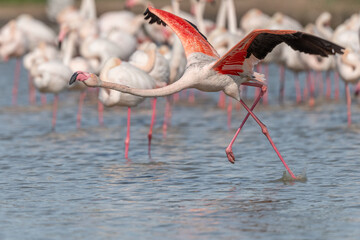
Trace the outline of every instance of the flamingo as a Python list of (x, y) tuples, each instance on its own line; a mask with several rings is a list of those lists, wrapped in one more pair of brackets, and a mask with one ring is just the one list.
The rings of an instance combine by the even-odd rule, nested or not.
[[(124, 62), (117, 58), (112, 57), (107, 60), (103, 68), (100, 73), (100, 77), (110, 82), (120, 84), (125, 84), (136, 88), (151, 89), (155, 87), (155, 80), (149, 75), (145, 72), (138, 68), (127, 62)], [(127, 135), (125, 141), (125, 159), (128, 159), (128, 152), (130, 141), (130, 128), (131, 108), (136, 106), (146, 98), (132, 95), (102, 88), (99, 93), (99, 99), (104, 105), (108, 107), (116, 106), (124, 106), (128, 107), (127, 126)], [(149, 137), (149, 142), (151, 139)]]
[(0, 58), (4, 60), (4, 61), (8, 61), (10, 57), (16, 57), (16, 64), (15, 68), (13, 81), (12, 98), (12, 104), (17, 106), (17, 101), (18, 89), (20, 74), (21, 66), (21, 62), (20, 58), (28, 51), (29, 45), (26, 36), (18, 27), (15, 20), (10, 20), (0, 31)]
[[(290, 169), (281, 155), (270, 136), (267, 128), (252, 111), (267, 89), (267, 84), (262, 74), (257, 73), (253, 71), (253, 67), (270, 52), (277, 45), (284, 42), (293, 48), (302, 52), (324, 56), (333, 55), (336, 53), (342, 53), (343, 48), (326, 40), (299, 31), (291, 30), (254, 30), (225, 54), (221, 59), (216, 51), (194, 25), (179, 17), (167, 12), (149, 6), (145, 13), (145, 19), (150, 19), (149, 24), (155, 23), (170, 26), (180, 39), (184, 48), (188, 63), (184, 75), (177, 81), (169, 85), (162, 88), (148, 90), (140, 89), (136, 89), (123, 85), (104, 81), (100, 78), (93, 74), (84, 72), (75, 72), (70, 79), (69, 84), (79, 81), (83, 82), (90, 87), (96, 87), (107, 88), (143, 97), (147, 97), (166, 96), (180, 91), (186, 88), (196, 88), (199, 90), (209, 92), (222, 91), (229, 96), (240, 102), (248, 113), (236, 133), (226, 150), (227, 157), (231, 164), (235, 162), (235, 157), (232, 150), (232, 146), (243, 125), (250, 115), (251, 115), (260, 127), (263, 133), (267, 138), (285, 167), (293, 179), (297, 178)], [(247, 105), (240, 97), (240, 85), (246, 85), (261, 88), (260, 94), (259, 94), (250, 108)]]
[[(327, 99), (331, 99), (331, 88), (330, 71), (335, 68), (335, 59), (332, 57), (327, 58), (323, 58), (316, 56), (305, 55), (301, 55), (308, 67), (320, 73), (324, 71), (326, 72), (326, 95)], [(306, 32), (313, 34), (328, 40), (332, 39), (333, 31), (329, 26), (330, 25), (331, 15), (327, 12), (323, 12), (316, 20), (314, 25), (310, 23), (306, 28)], [(312, 95), (309, 104), (312, 105), (314, 100)]]
[(0, 53), (3, 59), (7, 60), (11, 57), (16, 57), (16, 62), (14, 78), (14, 83), (12, 99), (13, 106), (17, 104), (17, 96), (19, 79), (20, 75), (21, 65), (20, 57), (29, 51), (37, 47), (40, 42), (45, 42), (51, 44), (55, 44), (55, 34), (53, 30), (42, 22), (38, 20), (27, 14), (22, 14), (15, 19), (10, 21), (1, 29), (0, 34)]
[[(24, 66), (28, 71), (29, 93), (29, 100), (30, 104), (34, 104), (36, 101), (36, 94), (35, 89), (33, 85), (33, 81), (32, 76), (36, 75), (36, 74), (38, 70), (38, 66), (42, 63), (61, 57), (59, 55), (59, 51), (57, 50), (55, 46), (48, 44), (44, 42), (40, 42), (38, 47), (34, 49), (28, 53), (24, 55), (23, 62)], [(43, 101), (45, 101), (46, 97), (44, 94), (41, 96)]]
[(346, 96), (347, 104), (347, 110), (348, 126), (352, 125), (351, 124), (351, 98), (350, 94), (349, 83), (355, 84), (359, 82), (360, 80), (360, 53), (353, 50), (349, 48), (346, 48), (343, 55), (341, 57), (337, 57), (336, 59), (336, 63), (339, 74), (345, 83)]
[[(157, 88), (166, 86), (169, 82), (170, 78), (170, 68), (168, 60), (164, 57), (156, 47), (155, 43), (150, 42), (146, 42), (139, 46), (138, 50), (130, 56), (129, 63), (141, 69), (147, 73), (155, 80), (155, 87)], [(157, 98), (153, 98), (153, 114), (152, 118), (149, 132), (148, 136), (149, 142), (149, 154), (150, 152), (151, 143), (152, 135), (152, 129), (154, 124), (156, 108)], [(167, 126), (170, 108), (168, 99), (167, 98), (165, 109), (164, 122), (163, 127), (164, 133), (164, 137), (166, 134)]]

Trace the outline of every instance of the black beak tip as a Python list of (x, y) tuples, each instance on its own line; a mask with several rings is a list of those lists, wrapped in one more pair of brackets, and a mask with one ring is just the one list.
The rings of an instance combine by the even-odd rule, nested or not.
[(58, 49), (60, 50), (62, 45), (62, 41), (59, 41), (58, 44)]
[(71, 85), (75, 82), (76, 82), (78, 74), (76, 71), (71, 77), (69, 83), (69, 85)]

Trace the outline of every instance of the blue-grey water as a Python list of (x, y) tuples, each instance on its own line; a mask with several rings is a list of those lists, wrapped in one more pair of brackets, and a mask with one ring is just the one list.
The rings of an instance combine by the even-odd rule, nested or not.
[(22, 69), (18, 106), (11, 106), (12, 75), (15, 63), (11, 61), (0, 64), (0, 134), (0, 239), (310, 239), (359, 239), (360, 233), (360, 108), (358, 103), (353, 102), (353, 126), (346, 127), (346, 107), (342, 81), (339, 101), (327, 101), (318, 99), (315, 108), (295, 104), (293, 76), (287, 71), (286, 100), (284, 106), (277, 103), (278, 82), (276, 66), (270, 66), (270, 105), (257, 108), (256, 113), (269, 128), (271, 135), (285, 159), (296, 175), (306, 175), (307, 181), (287, 182), (282, 180), (284, 168), (257, 124), (250, 118), (233, 147), (236, 160), (234, 166), (228, 162), (224, 151), (245, 114), (243, 109), (233, 112), (231, 129), (227, 129), (227, 112), (216, 107), (218, 94), (196, 94), (196, 104), (188, 104), (185, 99), (174, 105), (172, 119), (166, 138), (163, 138), (162, 125), (165, 100), (160, 98), (154, 132), (151, 159), (147, 155), (147, 135), (151, 114), (149, 100), (133, 109), (129, 161), (124, 159), (124, 143), (126, 132), (126, 108), (106, 109), (104, 117), (105, 127), (98, 127), (96, 102), (86, 98), (81, 130), (76, 130), (76, 117), (78, 93), (61, 93), (56, 131), (51, 132), (51, 95), (47, 95), (48, 105), (42, 106), (39, 100), (36, 106), (29, 106), (26, 70)]

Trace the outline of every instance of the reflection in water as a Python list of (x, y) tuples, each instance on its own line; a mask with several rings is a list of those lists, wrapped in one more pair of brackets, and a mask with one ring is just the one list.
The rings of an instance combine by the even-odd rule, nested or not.
[[(151, 113), (149, 100), (133, 112), (129, 161), (124, 160), (124, 139), (126, 128), (126, 112), (120, 109), (109, 109), (104, 114), (105, 127), (98, 127), (96, 109), (90, 100), (85, 104), (82, 130), (76, 130), (76, 96), (69, 93), (60, 96), (59, 116), (56, 132), (50, 132), (51, 98), (48, 106), (27, 107), (27, 84), (21, 85), (19, 107), (9, 107), (10, 86), (2, 75), (0, 79), (4, 98), (0, 98), (0, 163), (1, 209), (0, 213), (1, 239), (38, 239), (51, 236), (63, 239), (215, 239), (355, 239), (360, 233), (358, 226), (360, 219), (360, 167), (359, 163), (360, 147), (360, 116), (358, 108), (353, 107), (353, 126), (347, 129), (344, 103), (320, 103), (314, 110), (304, 106), (294, 106), (290, 101), (295, 98), (290, 80), (286, 85), (290, 100), (283, 107), (276, 104), (278, 86), (276, 81), (269, 82), (270, 106), (261, 106), (255, 111), (268, 127), (274, 140), (285, 159), (296, 175), (300, 177), (299, 181), (290, 181), (276, 155), (254, 121), (249, 119), (235, 144), (233, 150), (237, 160), (234, 165), (228, 163), (224, 150), (231, 139), (236, 126), (245, 115), (244, 111), (233, 112), (233, 129), (228, 130), (226, 124), (226, 113), (216, 107), (218, 94), (199, 94), (199, 103), (192, 106), (180, 102), (175, 105), (172, 120), (166, 139), (162, 137), (162, 123), (165, 101), (159, 98), (158, 115), (153, 137), (152, 158), (147, 155), (147, 132)], [(5, 64), (1, 64), (0, 69), (6, 73)], [(276, 68), (270, 68), (275, 74)]]

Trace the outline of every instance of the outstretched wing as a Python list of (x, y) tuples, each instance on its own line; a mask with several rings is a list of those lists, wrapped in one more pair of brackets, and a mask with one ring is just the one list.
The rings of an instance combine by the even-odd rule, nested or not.
[(177, 35), (181, 41), (185, 51), (187, 57), (192, 53), (196, 52), (200, 52), (215, 58), (219, 58), (219, 57), (216, 51), (207, 40), (205, 36), (201, 34), (195, 25), (188, 21), (182, 18), (168, 12), (150, 7), (147, 8), (144, 14), (146, 20), (150, 19), (149, 23), (151, 24), (156, 22), (157, 24), (168, 25)]
[[(255, 30), (250, 33), (242, 40), (231, 49), (220, 59), (213, 65), (213, 69), (224, 74), (236, 75), (244, 71), (244, 66), (252, 65), (251, 67), (256, 64), (259, 60), (264, 59), (268, 53), (272, 51), (277, 45), (283, 42), (296, 50), (306, 53), (319, 55), (325, 57), (329, 55), (333, 55), (336, 53), (341, 53), (344, 48), (324, 39), (302, 32), (291, 30)], [(254, 59), (251, 55), (252, 55), (256, 58)]]

